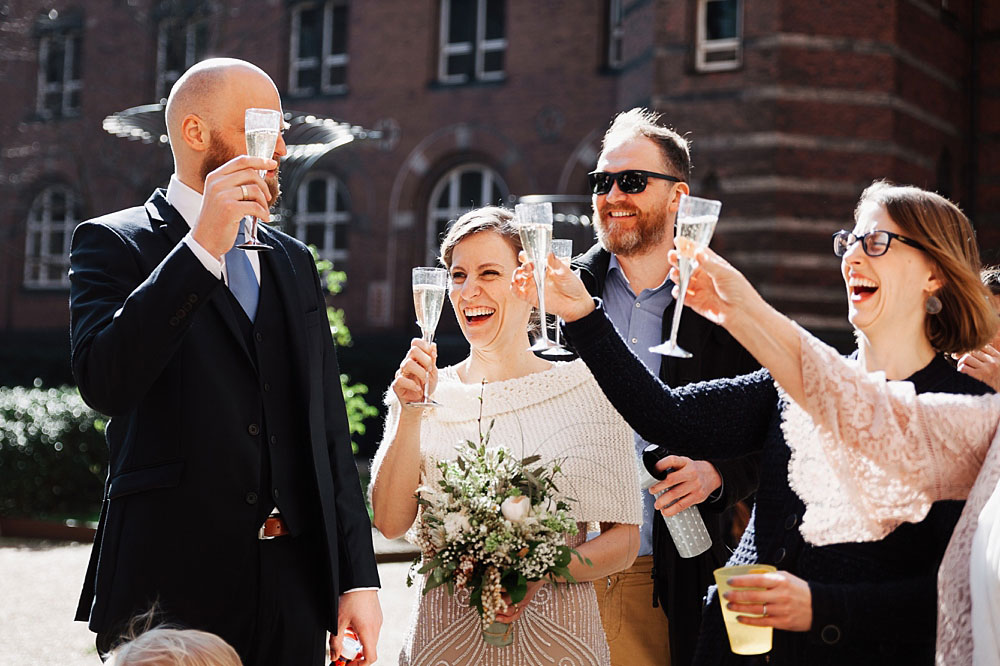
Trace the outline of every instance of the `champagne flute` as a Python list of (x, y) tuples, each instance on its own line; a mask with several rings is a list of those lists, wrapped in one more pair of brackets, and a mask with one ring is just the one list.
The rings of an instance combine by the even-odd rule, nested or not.
[[(247, 154), (254, 157), (272, 159), (282, 124), (282, 115), (280, 111), (260, 108), (248, 108), (245, 113), (245, 131)], [(251, 228), (251, 233), (245, 242), (236, 246), (242, 249), (261, 251), (274, 249), (270, 246), (257, 240), (257, 228), (258, 220), (254, 216)], [(266, 176), (266, 171), (258, 171), (262, 178)]]
[[(449, 273), (446, 269), (433, 267), (414, 267), (412, 271), (412, 289), (417, 321), (422, 333), (422, 339), (428, 343), (433, 342), (435, 332), (443, 307), (446, 297)], [(418, 402), (408, 402), (409, 406), (427, 407), (442, 406), (428, 396), (428, 382), (425, 380), (423, 399)]]
[(551, 250), (553, 213), (551, 201), (542, 203), (523, 203), (515, 205), (515, 215), (521, 241), (528, 260), (533, 262), (541, 325), (541, 336), (529, 349), (533, 351), (540, 351), (554, 347), (547, 335), (546, 316), (544, 297), (544, 286), (548, 254)]
[[(714, 232), (722, 203), (718, 201), (693, 197), (682, 194), (675, 224), (675, 238), (685, 238), (700, 246), (708, 245)], [(690, 277), (696, 265), (696, 260), (680, 255), (678, 265), (680, 277), (678, 298), (674, 308), (671, 331), (669, 340), (651, 348), (652, 352), (679, 358), (691, 358), (692, 354), (678, 346), (677, 339), (680, 318)]]
[[(552, 239), (551, 244), (551, 250), (556, 258), (567, 261), (572, 257), (572, 239)], [(560, 318), (556, 316), (555, 340), (554, 345), (540, 352), (544, 356), (569, 356), (574, 354), (561, 344), (560, 333)]]

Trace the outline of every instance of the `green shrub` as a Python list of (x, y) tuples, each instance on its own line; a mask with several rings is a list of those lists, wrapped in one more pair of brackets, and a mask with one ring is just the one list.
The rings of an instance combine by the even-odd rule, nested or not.
[(56, 518), (72, 517), (94, 519), (99, 514), (104, 482), (107, 472), (107, 456), (104, 438), (104, 419), (84, 404), (75, 387), (42, 388), (37, 380), (35, 387), (0, 388), (0, 513), (5, 515)]

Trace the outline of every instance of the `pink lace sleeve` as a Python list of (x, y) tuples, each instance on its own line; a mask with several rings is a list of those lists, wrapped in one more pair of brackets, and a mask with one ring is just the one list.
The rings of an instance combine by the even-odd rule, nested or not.
[(879, 540), (903, 522), (921, 521), (935, 500), (965, 498), (977, 476), (997, 426), (1000, 409), (998, 395), (977, 397), (946, 394), (917, 395), (909, 382), (886, 382), (883, 373), (868, 373), (800, 328), (804, 404), (798, 405), (786, 399), (782, 427), (792, 455), (789, 471), (790, 484), (807, 506), (800, 530), (810, 542), (820, 545), (839, 542)]

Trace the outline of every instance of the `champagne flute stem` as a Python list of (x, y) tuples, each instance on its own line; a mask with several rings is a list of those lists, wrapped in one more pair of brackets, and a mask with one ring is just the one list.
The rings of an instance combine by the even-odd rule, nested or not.
[[(428, 391), (429, 387), (430, 371), (429, 369), (425, 375), (425, 381), (423, 389), (423, 403), (428, 403), (429, 401)], [(432, 344), (434, 335), (434, 331), (425, 331), (422, 339), (428, 344)]]
[(539, 304), (540, 322), (542, 341), (548, 344), (546, 312), (544, 297), (545, 268), (543, 267), (539, 274), (540, 282), (536, 282), (536, 290), (538, 297)]
[(670, 338), (670, 344), (673, 348), (677, 346), (677, 336), (681, 314), (684, 304), (687, 287), (687, 280), (681, 280), (679, 284), (679, 291), (673, 315)]

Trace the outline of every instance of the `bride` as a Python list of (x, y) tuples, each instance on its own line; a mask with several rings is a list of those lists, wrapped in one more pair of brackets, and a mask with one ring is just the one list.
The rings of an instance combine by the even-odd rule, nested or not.
[[(637, 554), (641, 510), (632, 431), (605, 398), (583, 362), (551, 363), (530, 353), (527, 333), (531, 307), (512, 294), (511, 281), (521, 244), (509, 210), (491, 206), (466, 213), (451, 228), (441, 247), (441, 257), (450, 274), (450, 299), (471, 353), (462, 363), (438, 371), (435, 346), (414, 338), (386, 397), (389, 410), (383, 441), (373, 462), (371, 497), (376, 527), (388, 538), (399, 538), (420, 518), (415, 492), (420, 485), (435, 486), (441, 475), (435, 461), (455, 458), (455, 444), (478, 437), (481, 392), (483, 424), (495, 419), (489, 444), (505, 446), (519, 456), (540, 455), (543, 461), (563, 460), (559, 490), (575, 500), (570, 509), (579, 526), (578, 536), (567, 540), (590, 564), (574, 559), (568, 568), (576, 582), (554, 587), (545, 581), (530, 582), (524, 599), (497, 616), (497, 621), (510, 624), (514, 643), (503, 648), (484, 644), (479, 616), (469, 604), (468, 593), (449, 596), (443, 585), (418, 598), (399, 663), (403, 665), (552, 663), (568, 666), (608, 664), (610, 657), (591, 581), (630, 567)], [(421, 399), (425, 382), (440, 407), (424, 410), (406, 404)], [(587, 524), (600, 523), (600, 535), (586, 542)]]

